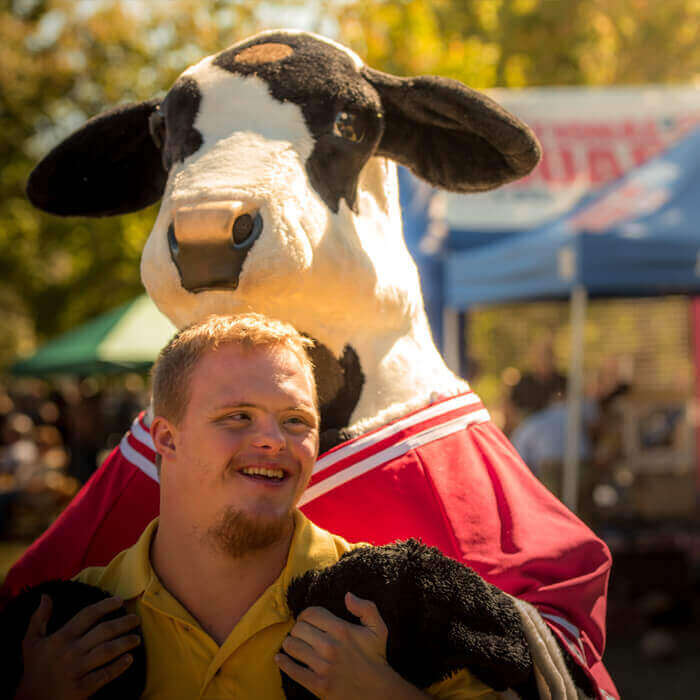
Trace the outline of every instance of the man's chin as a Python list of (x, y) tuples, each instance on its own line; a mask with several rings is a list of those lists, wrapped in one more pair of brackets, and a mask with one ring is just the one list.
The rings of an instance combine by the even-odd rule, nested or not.
[(293, 517), (291, 511), (281, 515), (253, 515), (230, 507), (223, 510), (215, 524), (210, 527), (207, 533), (208, 539), (216, 548), (234, 558), (240, 558), (246, 555), (269, 548), (288, 537), (293, 525)]

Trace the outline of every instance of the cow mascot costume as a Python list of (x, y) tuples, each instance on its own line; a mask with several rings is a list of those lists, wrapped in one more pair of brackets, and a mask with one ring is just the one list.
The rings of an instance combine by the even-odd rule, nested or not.
[[(253, 37), (187, 68), (163, 98), (119, 107), (92, 119), (48, 154), (31, 175), (27, 193), (36, 207), (64, 216), (110, 216), (139, 210), (161, 199), (160, 211), (142, 255), (141, 277), (152, 300), (179, 328), (213, 313), (255, 311), (289, 322), (316, 342), (313, 354), (322, 416), (321, 454), (301, 506), (311, 521), (348, 539), (381, 545), (414, 537), (462, 564), (463, 577), (443, 573), (472, 602), (464, 627), (473, 640), (460, 663), (507, 695), (551, 698), (618, 697), (601, 661), (610, 558), (606, 547), (531, 475), (468, 385), (448, 370), (431, 340), (415, 266), (403, 242), (395, 163), (402, 164), (430, 184), (457, 192), (483, 191), (526, 175), (539, 160), (539, 145), (530, 130), (488, 98), (455, 81), (431, 76), (403, 78), (373, 70), (351, 51), (327, 39), (303, 32), (271, 31)], [(6, 597), (33, 583), (72, 576), (88, 565), (104, 565), (119, 551), (132, 545), (158, 510), (158, 484), (146, 411), (49, 531), (33, 545), (11, 572), (3, 589)], [(524, 644), (527, 682), (509, 680), (518, 639)], [(484, 670), (501, 662), (502, 673)]]

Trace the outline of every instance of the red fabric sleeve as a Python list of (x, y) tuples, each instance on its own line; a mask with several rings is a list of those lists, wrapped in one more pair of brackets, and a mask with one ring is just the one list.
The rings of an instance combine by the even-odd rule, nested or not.
[(159, 498), (158, 484), (125, 459), (118, 446), (92, 476), (55, 522), (25, 553), (9, 572), (0, 591), (0, 603), (21, 591), (24, 587), (55, 578), (71, 578), (85, 567), (106, 564), (119, 552), (135, 543), (145, 527), (158, 514)]
[(350, 540), (380, 544), (416, 536), (466, 564), (495, 586), (534, 605), (596, 684), (601, 698), (617, 698), (617, 691), (600, 660), (605, 645), (605, 607), (611, 560), (607, 546), (599, 539), (535, 478), (497, 427), (487, 421), (419, 446), (339, 485), (301, 508), (313, 522)]

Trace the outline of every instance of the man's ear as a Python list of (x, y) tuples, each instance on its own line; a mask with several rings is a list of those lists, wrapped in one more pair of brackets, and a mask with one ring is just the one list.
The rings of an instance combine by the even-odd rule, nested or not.
[(150, 135), (149, 118), (161, 101), (155, 99), (150, 101), (121, 106), (93, 118), (49, 152), (31, 173), (27, 186), (28, 199), (38, 208), (53, 214), (65, 216), (107, 216), (137, 211), (161, 199), (167, 179), (167, 173), (162, 165), (161, 152)]
[(159, 416), (155, 416), (151, 422), (150, 431), (156, 452), (161, 456), (161, 459), (172, 458), (174, 457), (176, 450), (175, 442), (176, 428), (170, 421), (163, 417)]
[(519, 178), (529, 173), (539, 161), (541, 152), (537, 139), (527, 126), (488, 97), (454, 80), (433, 76), (402, 78), (364, 67), (361, 72), (377, 91), (383, 104), (385, 123), (384, 133), (377, 149), (377, 155), (388, 157), (407, 167), (420, 177), (432, 184), (451, 191), (464, 192), (485, 191)]

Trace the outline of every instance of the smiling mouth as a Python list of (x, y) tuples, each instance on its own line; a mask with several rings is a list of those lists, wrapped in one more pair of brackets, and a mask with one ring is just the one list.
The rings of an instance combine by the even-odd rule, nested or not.
[(239, 473), (244, 475), (245, 477), (257, 480), (261, 480), (271, 482), (281, 482), (287, 477), (286, 473), (281, 469), (275, 469), (260, 467), (247, 467), (240, 470)]

